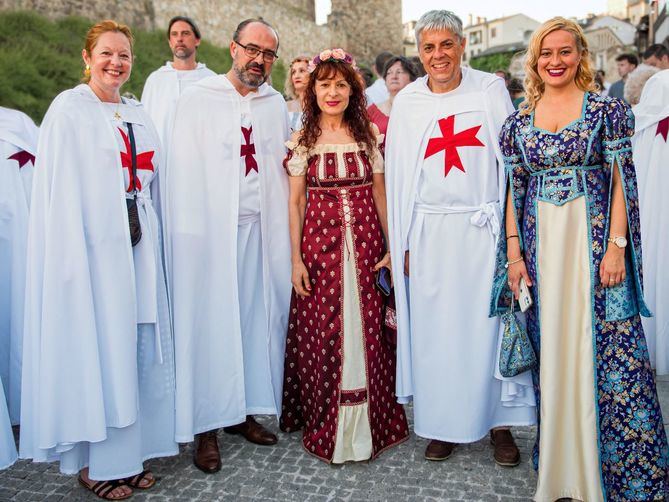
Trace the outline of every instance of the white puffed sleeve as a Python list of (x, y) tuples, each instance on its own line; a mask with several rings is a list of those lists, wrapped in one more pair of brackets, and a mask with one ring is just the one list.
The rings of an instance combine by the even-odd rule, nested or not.
[(306, 149), (303, 147), (292, 141), (288, 141), (284, 144), (287, 146), (288, 150), (287, 154), (283, 162), (283, 165), (289, 176), (305, 176), (307, 172), (308, 162)]

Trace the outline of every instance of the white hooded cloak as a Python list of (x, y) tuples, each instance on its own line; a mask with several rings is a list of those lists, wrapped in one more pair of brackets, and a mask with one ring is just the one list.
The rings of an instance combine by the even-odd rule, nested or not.
[[(126, 204), (126, 187), (117, 138), (108, 104), (101, 102), (86, 84), (61, 93), (50, 106), (42, 125), (36, 160), (28, 241), (20, 457), (42, 461), (60, 458), (62, 472), (75, 472), (87, 463), (88, 453), (81, 451), (81, 445), (90, 446), (92, 479), (113, 479), (118, 458), (107, 458), (102, 467), (109, 470), (97, 478), (92, 459), (98, 444), (105, 448), (110, 434), (137, 424), (140, 415), (167, 402), (159, 417), (161, 428), (148, 420), (141, 424), (145, 430), (122, 449), (137, 456), (130, 469), (141, 471), (141, 460), (175, 453), (172, 410), (173, 374), (166, 293), (162, 283), (160, 230), (147, 185), (139, 195), (138, 206), (143, 235), (137, 247), (131, 247)], [(138, 102), (118, 105), (123, 121), (144, 127), (152, 145), (160, 144), (154, 127)], [(154, 150), (152, 163), (156, 170), (161, 165), (160, 150)], [(138, 322), (144, 328), (138, 355)], [(144, 393), (148, 406), (139, 405)], [(149, 278), (140, 288), (139, 277)], [(157, 193), (156, 179), (149, 188)]]
[(36, 153), (39, 130), (28, 116), (21, 112), (0, 107), (0, 376), (8, 402), (10, 419), (13, 424), (19, 424), (20, 408), (21, 368), (23, 332), (23, 312), (25, 287), (26, 247), (30, 201), (34, 164), (34, 157)]
[(669, 184), (669, 113), (669, 70), (664, 70), (657, 73), (646, 82), (638, 105), (633, 108), (635, 119), (635, 133), (633, 137), (633, 146), (634, 164), (636, 168), (639, 194), (644, 274), (644, 295), (650, 310), (654, 313), (654, 317), (642, 317), (643, 328), (647, 340), (651, 364), (656, 370), (658, 375), (669, 374), (669, 268), (666, 263), (669, 256), (669, 199), (666, 188)]
[(206, 77), (216, 75), (213, 71), (207, 68), (204, 63), (198, 63), (194, 70), (182, 71), (174, 69), (172, 62), (169, 61), (149, 75), (145, 83), (141, 99), (159, 134), (163, 147), (167, 147), (166, 142), (170, 133), (172, 119), (178, 98), (188, 86)]
[[(170, 148), (165, 195), (165, 211), (166, 253), (169, 289), (173, 311), (176, 354), (177, 441), (182, 442), (192, 441), (194, 434), (243, 422), (248, 411), (245, 393), (245, 365), (250, 363), (244, 359), (240, 315), (238, 267), (243, 257), (238, 256), (241, 129), (241, 97), (224, 74), (206, 78), (190, 86), (178, 101)], [(290, 250), (288, 224), (288, 180), (282, 165), (289, 128), (285, 103), (281, 95), (264, 83), (249, 101), (260, 186), (260, 221), (262, 248), (262, 276), (264, 295), (254, 301), (264, 302), (268, 337), (262, 348), (266, 353), (265, 360), (269, 367), (269, 382), (259, 374), (251, 387), (267, 387), (274, 400), (272, 408), (278, 412), (281, 408), (284, 354), (291, 287)], [(252, 368), (246, 374), (253, 379)]]

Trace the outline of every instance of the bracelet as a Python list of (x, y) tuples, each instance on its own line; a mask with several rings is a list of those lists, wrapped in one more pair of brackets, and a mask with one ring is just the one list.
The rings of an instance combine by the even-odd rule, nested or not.
[(515, 235), (511, 235), (506, 237), (506, 240), (508, 240), (512, 238), (518, 238), (519, 240), (519, 236), (517, 234)]
[(524, 260), (523, 256), (521, 255), (518, 259), (511, 261), (507, 261), (505, 268), (508, 268), (510, 264), (511, 265), (517, 263), (518, 263)]

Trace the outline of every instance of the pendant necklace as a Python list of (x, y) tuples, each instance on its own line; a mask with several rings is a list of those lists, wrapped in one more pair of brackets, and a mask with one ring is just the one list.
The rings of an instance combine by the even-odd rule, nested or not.
[(117, 105), (116, 109), (114, 113), (114, 119), (120, 121), (123, 119), (119, 113), (119, 108), (121, 101), (118, 102)]
[(123, 102), (123, 98), (121, 97), (120, 97), (118, 102), (113, 116), (114, 120), (121, 121), (122, 121), (122, 117), (119, 111), (120, 104)]

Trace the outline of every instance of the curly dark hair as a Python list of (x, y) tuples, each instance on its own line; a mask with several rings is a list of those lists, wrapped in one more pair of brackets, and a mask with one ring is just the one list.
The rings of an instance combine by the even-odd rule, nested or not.
[(348, 106), (344, 113), (344, 122), (353, 138), (360, 148), (365, 150), (370, 160), (374, 158), (374, 153), (376, 149), (376, 139), (372, 125), (368, 117), (366, 106), (366, 101), (361, 78), (351, 64), (338, 61), (326, 61), (318, 64), (310, 76), (308, 85), (305, 91), (303, 106), (303, 126), (300, 132), (298, 144), (310, 151), (316, 143), (322, 132), (320, 125), (321, 110), (318, 105), (315, 89), (316, 81), (333, 78), (338, 74), (342, 75), (351, 88), (351, 94)]

